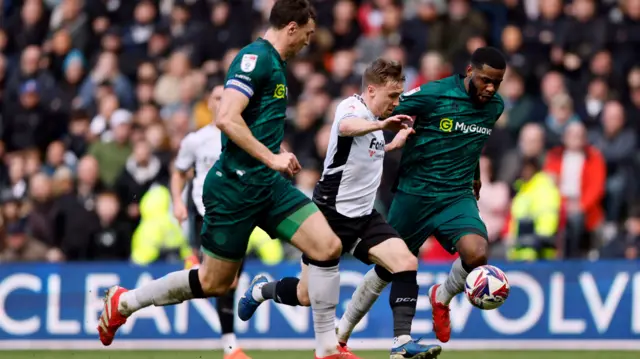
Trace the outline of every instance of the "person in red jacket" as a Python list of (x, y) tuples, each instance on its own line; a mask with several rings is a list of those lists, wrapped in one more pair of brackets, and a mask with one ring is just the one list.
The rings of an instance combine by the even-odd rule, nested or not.
[(565, 237), (563, 254), (567, 258), (580, 257), (584, 249), (590, 249), (585, 241), (586, 234), (591, 234), (602, 224), (604, 217), (602, 202), (605, 193), (606, 171), (606, 164), (600, 152), (594, 147), (588, 144), (586, 129), (582, 123), (577, 121), (569, 124), (563, 135), (563, 145), (551, 149), (547, 155), (544, 169), (555, 178), (562, 196), (562, 215), (566, 220)]

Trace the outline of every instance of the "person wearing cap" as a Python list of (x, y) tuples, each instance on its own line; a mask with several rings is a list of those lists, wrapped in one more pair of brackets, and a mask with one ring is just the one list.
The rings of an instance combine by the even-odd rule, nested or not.
[(41, 100), (41, 88), (38, 81), (31, 79), (21, 84), (19, 90), (19, 103), (5, 102), (6, 115), (3, 120), (4, 130), (4, 140), (7, 145), (8, 152), (36, 148), (44, 153), (48, 144), (61, 134), (65, 127), (65, 121), (57, 114), (45, 107)]
[(19, 220), (7, 224), (6, 229), (6, 237), (4, 243), (4, 249), (0, 254), (0, 262), (41, 262), (48, 261), (48, 256), (49, 250), (44, 244), (28, 235), (25, 220)]
[(112, 141), (99, 141), (92, 144), (89, 149), (89, 154), (95, 157), (99, 163), (100, 173), (100, 179), (106, 186), (111, 187), (114, 185), (117, 178), (123, 170), (128, 158), (132, 151), (129, 141), (131, 131), (132, 115), (128, 110), (118, 109), (111, 116), (109, 120), (109, 128), (112, 133)]

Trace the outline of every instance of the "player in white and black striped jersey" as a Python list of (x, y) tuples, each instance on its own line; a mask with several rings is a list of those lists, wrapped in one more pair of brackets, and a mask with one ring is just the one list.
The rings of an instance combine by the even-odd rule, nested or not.
[[(342, 101), (337, 107), (322, 176), (315, 189), (313, 199), (343, 244), (343, 252), (349, 252), (366, 264), (377, 263), (385, 269), (370, 271), (377, 281), (365, 281), (373, 285), (363, 289), (378, 294), (391, 281), (390, 303), (394, 318), (394, 342), (390, 355), (391, 359), (411, 358), (418, 359), (434, 359), (442, 352), (440, 346), (420, 344), (410, 336), (411, 324), (415, 314), (418, 294), (417, 275), (417, 260), (397, 233), (373, 207), (381, 180), (385, 152), (402, 147), (413, 130), (409, 125), (413, 121), (410, 117), (402, 115), (387, 118), (399, 102), (399, 97), (403, 90), (404, 78), (401, 65), (392, 61), (378, 59), (368, 67), (364, 74), (362, 94), (352, 96)], [(251, 305), (257, 309), (258, 305), (268, 299), (287, 305), (309, 305), (307, 277), (307, 260), (303, 255), (302, 278), (286, 278), (270, 283), (263, 277), (256, 277), (245, 295), (252, 297)], [(344, 347), (351, 333), (343, 330), (358, 322), (371, 307), (348, 311), (360, 317), (342, 319), (337, 338)], [(399, 132), (391, 143), (385, 144), (383, 129)], [(359, 306), (352, 300), (348, 306)]]
[[(205, 177), (212, 166), (219, 158), (222, 150), (220, 130), (213, 123), (187, 135), (181, 142), (174, 164), (175, 169), (171, 179), (171, 190), (173, 201), (174, 214), (179, 221), (189, 221), (189, 236), (194, 255), (187, 259), (185, 266), (189, 269), (199, 264), (200, 234), (203, 222), (204, 208), (202, 194)], [(234, 330), (234, 323), (235, 313), (234, 309), (235, 289), (233, 287), (226, 295), (216, 298), (216, 307), (221, 325), (223, 347), (225, 354), (225, 358), (244, 359), (250, 359), (238, 346)], [(223, 85), (213, 87), (209, 100), (209, 105), (214, 114), (218, 106), (223, 90)], [(186, 186), (188, 173), (192, 168), (195, 173), (190, 186)], [(183, 198), (185, 187), (189, 190), (186, 194), (187, 202), (192, 205), (188, 207)]]

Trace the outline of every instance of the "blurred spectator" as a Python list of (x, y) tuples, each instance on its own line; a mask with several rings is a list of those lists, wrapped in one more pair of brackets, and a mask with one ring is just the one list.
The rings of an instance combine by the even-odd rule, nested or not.
[(539, 259), (555, 259), (555, 236), (557, 232), (559, 223), (561, 199), (560, 192), (551, 177), (541, 170), (540, 162), (535, 158), (525, 158), (520, 175), (517, 192), (512, 201), (509, 228), (507, 236), (507, 241), (509, 249), (508, 256), (511, 260), (533, 261)]
[(88, 244), (86, 259), (103, 261), (112, 260), (117, 260), (124, 261), (129, 259), (131, 248), (131, 238), (132, 232), (127, 221), (118, 221), (120, 212), (120, 204), (117, 197), (114, 193), (104, 192), (97, 196), (96, 203), (96, 211), (99, 221), (99, 227), (96, 227), (96, 231), (92, 234)]
[(408, 65), (416, 68), (420, 67), (421, 55), (425, 53), (429, 48), (431, 43), (435, 41), (433, 30), (438, 16), (438, 10), (437, 1), (431, 0), (417, 0), (416, 16), (409, 20), (404, 22), (402, 26), (402, 39), (401, 44), (406, 49), (408, 56)]
[(401, 31), (400, 27), (402, 22), (402, 15), (401, 8), (392, 2), (375, 11), (380, 17), (380, 27), (371, 28), (371, 33), (367, 36), (361, 37), (358, 42), (357, 49), (360, 56), (358, 59), (360, 63), (369, 63), (381, 54), (388, 45), (399, 45), (401, 42)]
[(65, 154), (67, 161), (75, 166), (77, 160), (85, 154), (88, 148), (88, 144), (90, 125), (88, 114), (82, 110), (76, 110), (71, 113), (69, 121), (69, 127), (67, 132), (64, 136), (62, 140), (67, 151)]
[(606, 163), (607, 172), (606, 191), (606, 220), (610, 222), (616, 222), (621, 219), (621, 215), (631, 189), (630, 184), (633, 177), (633, 164), (637, 143), (636, 133), (629, 131), (625, 131), (626, 123), (624, 108), (618, 101), (610, 101), (605, 104), (601, 118), (602, 130), (592, 132), (590, 141), (602, 154)]
[(42, 170), (47, 176), (52, 177), (56, 170), (66, 165), (65, 160), (65, 154), (66, 150), (64, 144), (60, 141), (54, 141), (48, 146), (46, 154), (45, 162), (42, 167)]
[(523, 87), (526, 81), (530, 81), (534, 70), (535, 59), (526, 48), (524, 43), (522, 31), (518, 26), (510, 25), (505, 27), (501, 35), (502, 41), (502, 46), (510, 64), (511, 69), (518, 73), (522, 76)]
[(31, 208), (27, 223), (30, 233), (36, 238), (44, 243), (48, 246), (53, 246), (55, 243), (55, 236), (53, 223), (54, 219), (54, 203), (51, 180), (45, 173), (39, 173), (30, 178), (29, 186), (31, 197)]
[(60, 137), (66, 126), (64, 119), (58, 114), (51, 112), (41, 101), (41, 93), (42, 89), (36, 80), (30, 80), (21, 85), (19, 92), (19, 102), (5, 107), (6, 114), (4, 116), (4, 140), (7, 145), (9, 151), (22, 150), (32, 148), (38, 148), (42, 153), (50, 142)]
[[(56, 199), (62, 196), (73, 192), (74, 181), (73, 172), (69, 168), (65, 167), (60, 167), (53, 173), (52, 178), (52, 189), (53, 195)], [(51, 219), (55, 221), (55, 218)]]
[(604, 212), (602, 206), (602, 200), (605, 194), (606, 168), (605, 160), (597, 149), (587, 143), (587, 133), (583, 124), (577, 121), (569, 124), (564, 134), (563, 145), (550, 150), (546, 158), (545, 170), (553, 176), (559, 187), (563, 202), (561, 207), (566, 220), (563, 254), (567, 258), (574, 258), (581, 257), (585, 251), (591, 248), (591, 237), (604, 220)]
[(189, 56), (184, 52), (177, 51), (173, 53), (169, 59), (166, 73), (159, 78), (154, 91), (154, 98), (157, 103), (165, 106), (180, 101), (180, 82), (190, 71)]
[(27, 233), (27, 229), (24, 221), (17, 221), (8, 224), (6, 231), (6, 238), (4, 242), (4, 249), (0, 253), (0, 263), (5, 262), (36, 262), (57, 261), (61, 258), (48, 250), (47, 246), (32, 237)]
[(98, 224), (98, 219), (95, 213), (97, 195), (101, 189), (98, 174), (99, 169), (97, 159), (87, 156), (78, 161), (77, 178), (74, 190), (63, 194), (56, 200), (56, 211), (54, 217), (56, 242), (68, 260), (86, 260), (87, 246)]
[(613, 259), (624, 258), (630, 260), (637, 260), (640, 256), (640, 208), (636, 204), (630, 211), (629, 216), (624, 225), (624, 230), (603, 247), (601, 252), (602, 258)]
[(445, 16), (434, 25), (433, 30), (433, 34), (430, 48), (443, 53), (448, 61), (453, 61), (455, 57), (467, 50), (469, 39), (475, 36), (482, 37), (488, 35), (488, 26), (486, 21), (480, 13), (472, 9), (470, 0), (450, 0), (448, 3), (448, 10)]
[(28, 191), (28, 185), (26, 179), (26, 162), (23, 156), (17, 155), (13, 155), (8, 159), (9, 165), (9, 181), (7, 191), (9, 196), (16, 199), (20, 200), (26, 198)]
[(597, 77), (588, 82), (586, 94), (583, 98), (578, 101), (578, 105), (576, 111), (587, 127), (591, 129), (597, 127), (599, 118), (604, 107), (605, 102), (607, 102), (611, 96), (608, 83), (602, 78)]
[(552, 71), (543, 75), (539, 86), (541, 95), (532, 115), (532, 121), (543, 122), (549, 113), (549, 107), (553, 97), (563, 93), (568, 93), (568, 89), (563, 75), (560, 72)]
[(62, 29), (66, 30), (71, 37), (72, 47), (80, 50), (85, 51), (90, 40), (89, 20), (86, 14), (82, 10), (83, 5), (82, 0), (62, 0), (59, 6), (56, 7), (51, 16), (50, 28), (54, 31), (58, 31)]
[(192, 252), (179, 224), (170, 211), (171, 196), (168, 189), (163, 186), (155, 186), (142, 197), (140, 205), (141, 222), (134, 232), (132, 240), (131, 259), (135, 264), (146, 265), (158, 261), (180, 262), (189, 256)]
[(113, 134), (113, 141), (106, 142), (100, 141), (94, 142), (89, 149), (89, 154), (96, 158), (98, 162), (100, 170), (100, 180), (108, 187), (112, 187), (125, 166), (127, 159), (131, 153), (131, 146), (129, 142), (129, 138), (131, 133), (131, 113), (125, 110), (118, 110), (113, 113), (109, 120), (109, 127)]
[(92, 71), (82, 85), (79, 92), (81, 106), (87, 108), (95, 105), (94, 100), (94, 96), (97, 92), (98, 87), (107, 85), (111, 87), (116, 95), (122, 107), (129, 109), (133, 108), (134, 102), (134, 96), (133, 89), (129, 80), (118, 70), (118, 58), (114, 53), (108, 52), (102, 52), (99, 56), (96, 64)]
[(22, 6), (19, 12), (14, 14), (8, 21), (6, 30), (9, 35), (6, 49), (8, 54), (21, 53), (27, 46), (34, 45), (41, 45), (46, 36), (48, 29), (48, 16), (41, 0), (27, 0), (22, 2)]
[(36, 86), (39, 90), (43, 103), (47, 104), (54, 96), (56, 85), (54, 77), (45, 69), (40, 69), (40, 63), (42, 55), (41, 47), (35, 45), (30, 45), (22, 51), (18, 70), (11, 73), (5, 88), (5, 99), (9, 101), (17, 101), (20, 96), (23, 84), (32, 80), (36, 80)]
[(543, 127), (536, 123), (531, 123), (524, 126), (520, 132), (520, 134), (517, 148), (513, 149), (504, 155), (500, 164), (500, 169), (497, 176), (499, 181), (512, 185), (521, 173), (521, 165), (526, 158), (534, 158), (543, 161), (545, 141), (545, 133)]
[(549, 113), (545, 119), (546, 132), (545, 136), (547, 148), (551, 148), (561, 144), (563, 135), (569, 124), (575, 122), (579, 122), (580, 118), (575, 114), (574, 110), (573, 101), (569, 95), (565, 93), (560, 93), (551, 98), (551, 101), (549, 105)]
[(163, 169), (162, 164), (158, 157), (154, 156), (151, 148), (149, 144), (146, 140), (140, 140), (134, 144), (133, 151), (126, 161), (125, 167), (115, 182), (115, 190), (121, 205), (126, 214), (126, 218), (133, 224), (137, 224), (140, 216), (139, 201), (154, 183), (168, 183), (168, 174), (166, 169)]
[(415, 88), (425, 83), (442, 79), (450, 75), (450, 71), (442, 55), (437, 52), (426, 52), (421, 59), (419, 76), (411, 84), (410, 89)]
[(535, 107), (535, 99), (530, 95), (526, 93), (525, 81), (521, 75), (516, 70), (510, 69), (507, 73), (499, 90), (505, 105), (505, 111), (508, 115), (508, 120), (505, 128), (510, 132), (511, 136), (516, 137), (524, 125), (529, 122), (535, 120), (531, 117)]
[(152, 1), (145, 0), (143, 1), (138, 1), (133, 12), (133, 22), (129, 25), (127, 27), (122, 36), (122, 45), (127, 52), (131, 51), (137, 54), (143, 55), (152, 36), (156, 28), (155, 20), (157, 14), (157, 10)]
[(629, 106), (628, 111), (629, 115), (628, 117), (631, 121), (630, 126), (636, 130), (636, 134), (640, 129), (640, 108), (640, 64), (639, 66), (634, 68), (628, 73), (627, 84), (630, 92), (628, 98)]
[(562, 66), (570, 73), (579, 71), (584, 64), (584, 59), (589, 59), (598, 51), (604, 49), (607, 39), (607, 27), (606, 20), (598, 16), (597, 10), (598, 4), (595, 0), (575, 0), (570, 4), (569, 16), (563, 27), (558, 33), (556, 54), (554, 57), (562, 58)]
[(189, 10), (188, 0), (174, 0), (167, 23), (172, 39), (172, 46), (188, 52), (189, 54), (193, 54), (195, 49), (194, 46), (196, 40), (202, 29), (201, 23), (196, 21), (190, 21), (192, 15)]
[(485, 156), (481, 156), (479, 164), (482, 184), (478, 206), (482, 218), (485, 223), (490, 242), (499, 241), (501, 232), (505, 224), (507, 218), (510, 195), (509, 187), (506, 183), (495, 180), (495, 170), (490, 159)]

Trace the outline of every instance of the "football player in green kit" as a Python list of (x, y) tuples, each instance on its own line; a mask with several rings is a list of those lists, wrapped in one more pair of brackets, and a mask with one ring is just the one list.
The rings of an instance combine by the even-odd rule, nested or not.
[[(414, 128), (415, 134), (409, 138), (403, 150), (394, 199), (387, 220), (404, 240), (411, 251), (416, 255), (429, 236), (433, 235), (445, 249), (452, 253), (458, 252), (460, 256), (454, 263), (445, 283), (432, 286), (429, 291), (436, 337), (442, 342), (450, 340), (451, 330), (448, 305), (453, 297), (464, 290), (466, 277), (471, 270), (487, 263), (488, 242), (486, 228), (479, 214), (477, 203), (481, 184), (479, 180), (479, 157), (495, 123), (504, 111), (503, 99), (497, 93), (506, 69), (506, 61), (500, 51), (491, 47), (482, 47), (473, 53), (465, 76), (457, 75), (425, 84), (402, 95), (394, 113), (415, 116)], [(343, 331), (349, 334), (379, 294), (365, 289), (370, 285), (366, 281), (378, 281), (376, 272), (385, 269), (375, 268), (370, 271), (357, 289), (338, 328), (338, 338), (344, 339)]]
[(300, 171), (300, 165), (294, 154), (281, 151), (280, 146), (283, 139), (287, 104), (286, 60), (294, 56), (308, 44), (315, 29), (315, 12), (309, 0), (276, 0), (271, 10), (268, 29), (265, 35), (242, 49), (230, 64), (216, 117), (216, 125), (222, 132), (222, 154), (207, 174), (203, 189), (203, 202), (205, 209), (201, 234), (203, 261), (199, 268), (174, 272), (130, 291), (116, 285), (107, 292), (98, 330), (103, 345), (111, 345), (117, 330), (133, 314), (144, 307), (172, 305), (196, 298), (217, 297), (225, 294), (233, 284), (246, 252), (251, 232), (258, 226), (265, 230), (271, 237), (289, 241), (311, 259), (308, 269), (310, 301), (316, 338), (315, 359), (359, 359), (353, 353), (339, 345), (334, 328), (336, 307), (339, 301), (340, 276), (338, 268), (342, 247), (341, 243), (316, 205), (280, 173), (293, 175)]

